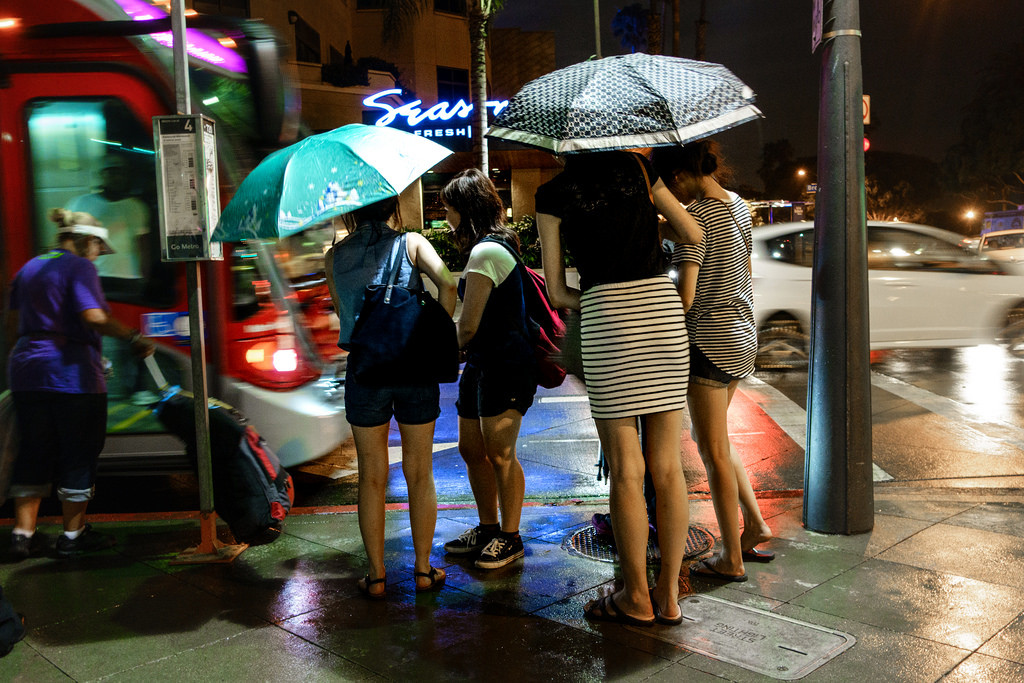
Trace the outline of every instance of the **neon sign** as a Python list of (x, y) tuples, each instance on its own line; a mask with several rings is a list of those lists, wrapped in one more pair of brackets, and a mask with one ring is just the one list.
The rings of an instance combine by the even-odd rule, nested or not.
[[(401, 89), (389, 89), (374, 94), (364, 99), (361, 103), (367, 107), (383, 110), (385, 114), (374, 122), (376, 126), (389, 126), (400, 117), (404, 118), (407, 126), (413, 129), (426, 123), (447, 122), (455, 118), (468, 119), (473, 109), (473, 105), (461, 99), (454, 103), (440, 102), (424, 110), (422, 106), (422, 100), (416, 100), (396, 107), (380, 100), (386, 97), (401, 95)], [(492, 115), (497, 115), (508, 106), (508, 100), (485, 102), (485, 108), (490, 108)]]
[[(189, 28), (186, 32), (186, 50), (188, 54), (199, 59), (237, 73), (246, 73), (245, 60), (235, 52), (222, 45), (216, 40), (198, 30)], [(165, 19), (170, 15), (161, 8), (151, 5), (143, 0), (116, 0), (117, 4), (135, 21)], [(150, 34), (155, 41), (169, 48), (173, 46), (173, 36), (170, 31)]]

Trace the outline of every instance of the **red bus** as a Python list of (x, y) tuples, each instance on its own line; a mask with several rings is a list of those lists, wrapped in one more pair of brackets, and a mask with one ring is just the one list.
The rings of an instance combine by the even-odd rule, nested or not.
[[(122, 236), (119, 253), (96, 261), (114, 316), (158, 340), (158, 362), (168, 379), (187, 388), (191, 379), (184, 266), (160, 261), (152, 116), (175, 113), (168, 12), (139, 0), (5, 0), (0, 8), (0, 293), (6, 303), (12, 277), (27, 260), (55, 244), (55, 228), (46, 215), (54, 206), (89, 211)], [(210, 393), (246, 413), (287, 466), (315, 458), (334, 449), (351, 434), (343, 410), (343, 387), (337, 373), (336, 325), (322, 270), (322, 235), (306, 234), (278, 242), (225, 245), (224, 259), (203, 266)], [(226, 202), (247, 172), (267, 153), (296, 139), (299, 127), (298, 96), (286, 74), (281, 45), (269, 28), (257, 22), (201, 16), (188, 18), (191, 92), (195, 110), (216, 119), (221, 196)], [(156, 388), (143, 369), (110, 339), (103, 353), (112, 363), (107, 443), (100, 471), (172, 471), (188, 466), (183, 443), (165, 432), (143, 405)], [(6, 386), (5, 370), (0, 370), (0, 390)]]

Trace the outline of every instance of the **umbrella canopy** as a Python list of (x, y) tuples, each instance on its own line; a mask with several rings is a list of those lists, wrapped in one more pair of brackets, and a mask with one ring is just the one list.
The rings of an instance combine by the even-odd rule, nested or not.
[(754, 92), (722, 65), (667, 56), (634, 53), (579, 63), (553, 72), (527, 83), (510, 101), (488, 132), (489, 136), (515, 141), (560, 154), (681, 144), (710, 135), (762, 116), (753, 104)]
[(234, 241), (257, 238), (275, 238), (294, 234), (312, 225), (392, 196), (396, 196), (420, 176), (452, 152), (430, 140), (392, 128), (352, 124), (321, 134), (312, 136), (269, 155), (246, 177), (223, 212), (211, 239), (217, 241)]

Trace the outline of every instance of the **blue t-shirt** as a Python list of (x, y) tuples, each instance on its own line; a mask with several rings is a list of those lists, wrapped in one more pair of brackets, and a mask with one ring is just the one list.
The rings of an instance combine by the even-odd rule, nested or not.
[(65, 393), (106, 393), (106, 386), (102, 365), (101, 335), (86, 324), (80, 315), (87, 309), (108, 309), (95, 266), (91, 261), (61, 249), (55, 249), (29, 261), (15, 276), (10, 293), (10, 308), (19, 312), (18, 339), (9, 358), (8, 373), (11, 391), (49, 391)]

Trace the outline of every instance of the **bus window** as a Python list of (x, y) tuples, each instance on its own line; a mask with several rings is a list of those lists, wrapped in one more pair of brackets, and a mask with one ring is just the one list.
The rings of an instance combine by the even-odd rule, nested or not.
[(114, 98), (78, 99), (37, 99), (28, 106), (27, 113), (35, 212), (34, 235), (36, 251), (41, 251), (55, 243), (55, 227), (47, 218), (50, 209), (59, 207), (91, 214), (108, 230), (115, 253), (98, 257), (96, 264), (107, 299), (157, 308), (169, 308), (175, 301), (174, 265), (161, 263), (156, 215), (155, 170), (151, 131), (142, 125), (122, 102)]

